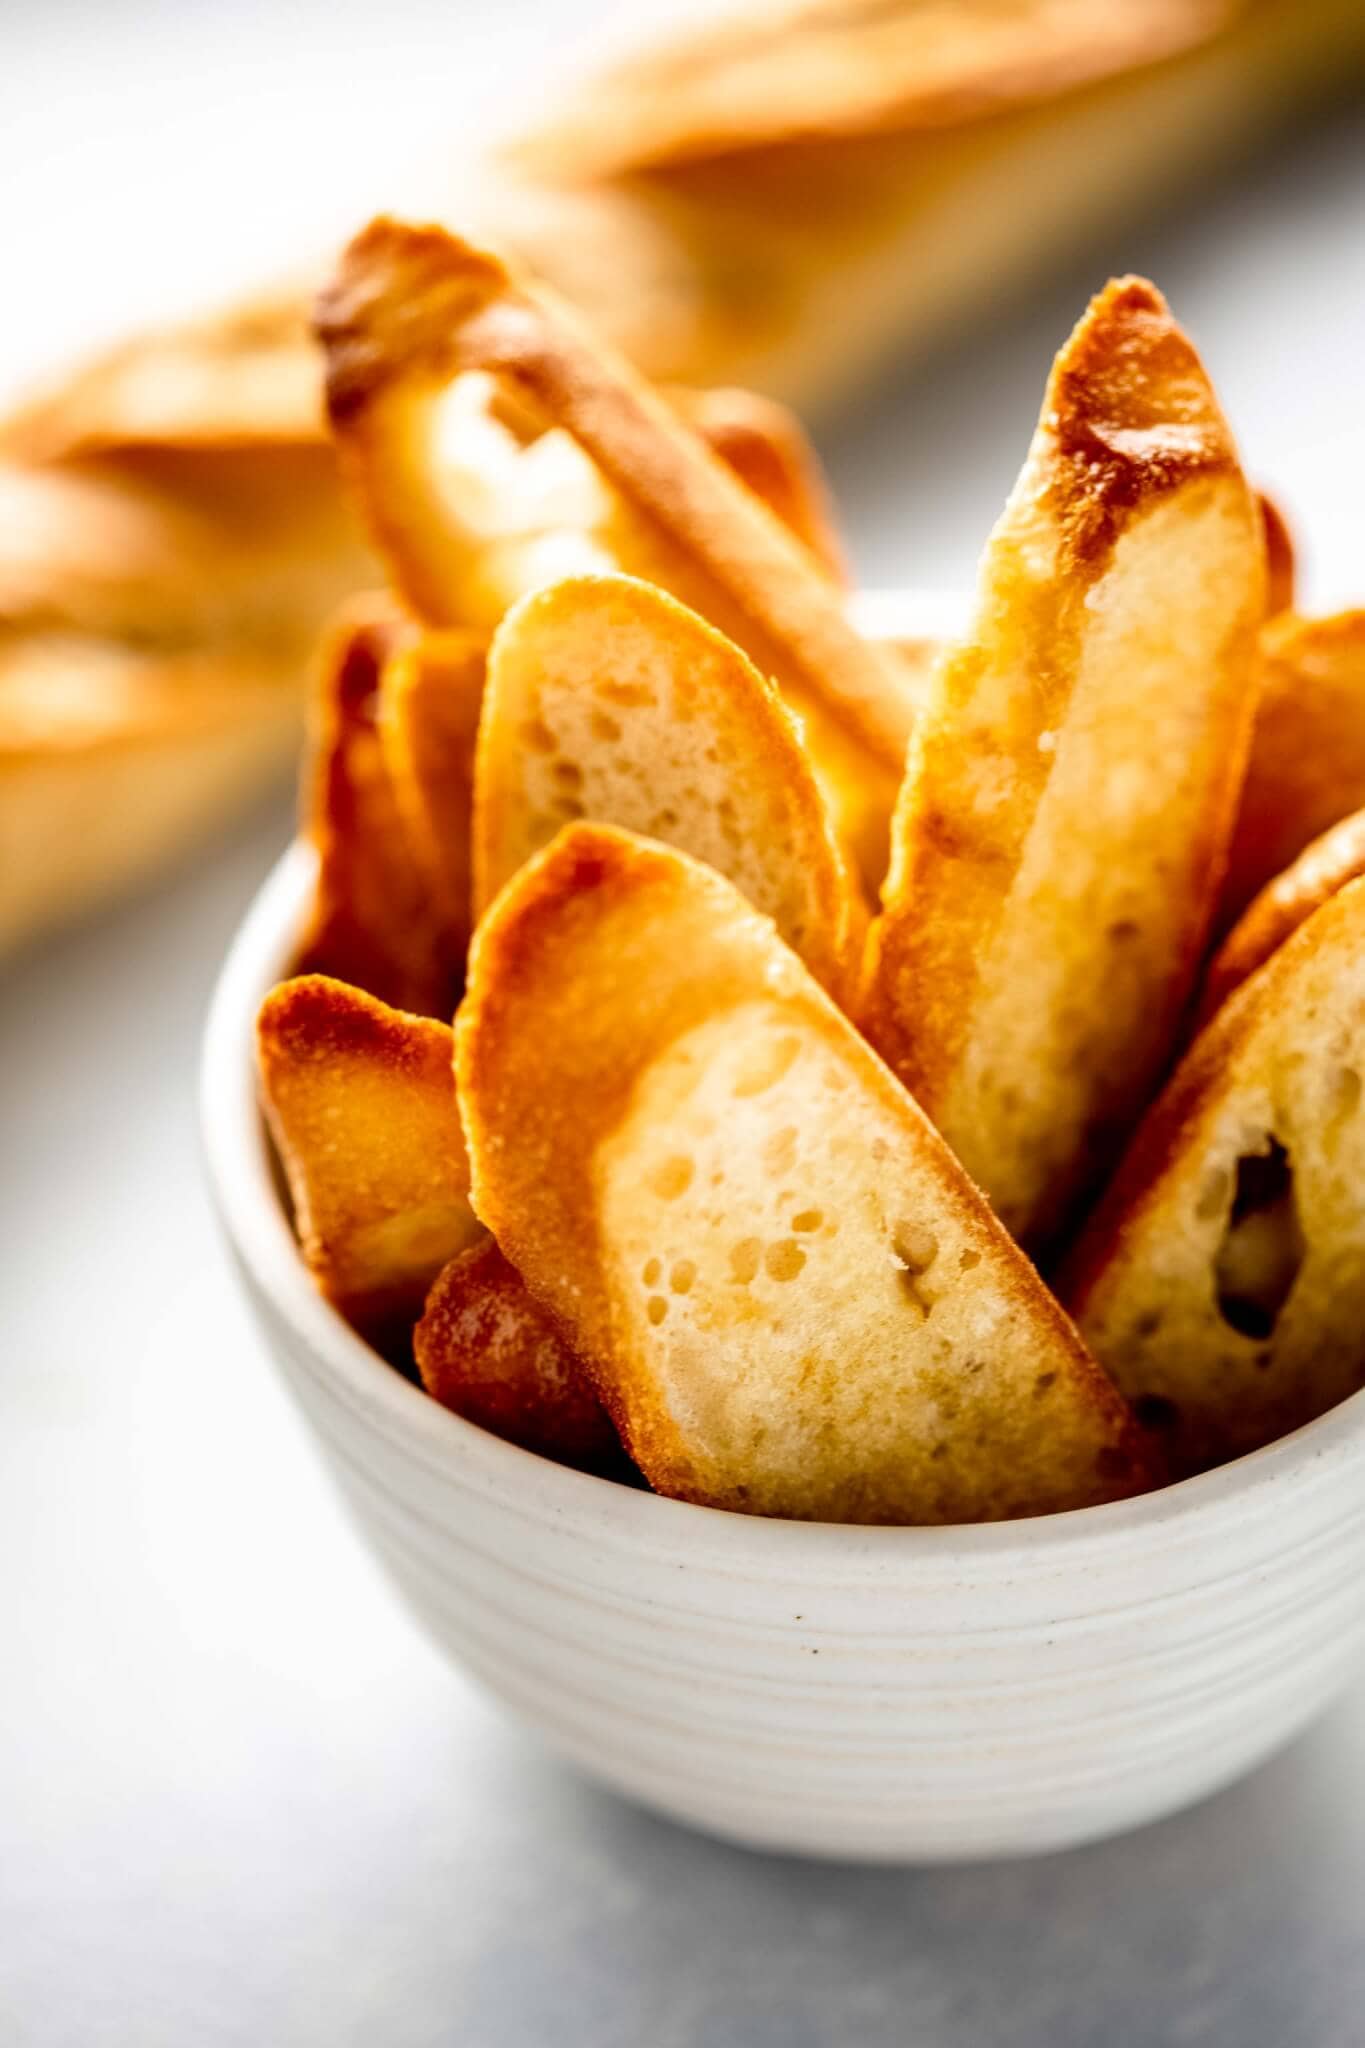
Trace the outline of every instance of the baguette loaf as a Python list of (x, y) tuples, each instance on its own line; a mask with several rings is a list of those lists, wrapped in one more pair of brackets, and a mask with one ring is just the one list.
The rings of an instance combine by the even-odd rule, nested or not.
[(381, 738), (378, 714), (384, 663), (414, 631), (385, 596), (356, 599), (335, 622), (321, 649), (314, 692), (309, 753), (303, 776), (302, 830), (318, 852), (318, 877), (312, 913), (299, 948), (295, 971), (343, 980), (402, 1010), (449, 1019), (462, 981), (467, 914), (453, 927), (447, 924), (408, 834)]

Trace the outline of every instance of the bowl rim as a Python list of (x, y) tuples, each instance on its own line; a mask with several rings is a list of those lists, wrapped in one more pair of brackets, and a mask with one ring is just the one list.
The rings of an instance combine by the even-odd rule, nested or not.
[[(1046, 1560), (1059, 1550), (1126, 1548), (1139, 1534), (1186, 1542), (1193, 1524), (1219, 1514), (1237, 1519), (1264, 1512), (1266, 1495), (1321, 1483), (1365, 1446), (1365, 1388), (1298, 1430), (1228, 1464), (1128, 1500), (1011, 1521), (929, 1527), (837, 1524), (752, 1516), (667, 1498), (563, 1466), (497, 1438), (442, 1407), (375, 1353), (320, 1294), (307, 1271), (283, 1205), (257, 1091), (254, 1019), (265, 992), (286, 973), (317, 863), (312, 848), (296, 838), (262, 885), (230, 944), (211, 999), (204, 1034), (199, 1083), (200, 1126), (210, 1186), (221, 1223), (246, 1275), (296, 1340), (300, 1360), (353, 1415), (445, 1485), (467, 1483), (498, 1499), (523, 1496), (527, 1512), (547, 1522), (585, 1521), (638, 1552), (688, 1555), (722, 1570), (740, 1546), (792, 1562), (793, 1546), (806, 1546), (802, 1562), (904, 1565), (910, 1560)], [(910, 637), (939, 632), (954, 602), (929, 593), (865, 593), (856, 611)]]

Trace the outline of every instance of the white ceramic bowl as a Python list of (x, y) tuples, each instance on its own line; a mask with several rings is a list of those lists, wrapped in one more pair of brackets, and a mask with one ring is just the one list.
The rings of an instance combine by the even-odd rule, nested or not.
[(223, 969), (206, 1036), (202, 1106), (209, 1165), (220, 1211), (264, 1333), (368, 1542), (433, 1638), (567, 1756), (623, 1792), (682, 1820), (752, 1845), (855, 1859), (934, 1860), (1034, 1853), (1107, 1835), (1179, 1808), (1248, 1770), (1305, 1725), (1343, 1686), (1365, 1635), (1365, 1393), (1266, 1451), (1138, 1501), (1019, 1523), (954, 1529), (870, 1529), (749, 1519), (669, 1501), (566, 1470), (502, 1443), (440, 1408), (375, 1356), (316, 1294), (294, 1246), (256, 1104), (252, 1029), (259, 998), (287, 968), (311, 881), (310, 855), (296, 847), (257, 898)]

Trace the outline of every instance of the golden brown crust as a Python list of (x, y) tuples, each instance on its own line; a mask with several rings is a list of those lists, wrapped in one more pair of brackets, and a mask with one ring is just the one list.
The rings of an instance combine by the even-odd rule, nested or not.
[(405, 1014), (337, 980), (315, 975), (286, 981), (266, 996), (258, 1021), (258, 1057), (264, 1105), (290, 1188), (298, 1233), (307, 1263), (324, 1294), (364, 1333), (385, 1339), (412, 1323), (436, 1274), (447, 1261), (481, 1234), (468, 1202), (469, 1169), (454, 1089), (451, 1028), (433, 1020)]
[[(468, 542), (440, 532), (440, 503), (413, 508), (412, 495), (430, 475), (433, 397), (464, 372), (494, 375), (532, 415), (568, 432), (635, 516), (625, 555), (576, 567), (619, 566), (661, 583), (736, 641), (774, 679), (804, 720), (814, 755), (855, 813), (863, 785), (880, 798), (902, 763), (911, 715), (900, 676), (849, 624), (839, 596), (802, 546), (622, 359), (588, 339), (565, 308), (539, 287), (517, 281), (496, 257), (440, 230), (380, 219), (351, 243), (336, 279), (319, 300), (317, 330), (327, 353), (328, 404), (344, 455), (378, 539), (408, 600), (435, 623), (462, 623), (445, 608)], [(879, 872), (874, 848), (865, 850), (867, 865)]]
[(1308, 619), (1290, 612), (1268, 621), (1262, 633), (1259, 702), (1243, 791), (1220, 908), (1219, 924), (1226, 929), (1261, 888), (1285, 869), (1312, 840), (1337, 821), (1365, 805), (1365, 609)]
[(1249, 735), (1251, 635), (1264, 607), (1260, 533), (1230, 437), (1198, 358), (1152, 286), (1128, 278), (1100, 293), (1056, 361), (1029, 459), (988, 549), (973, 634), (943, 659), (916, 734), (893, 826), (893, 862), (871, 937), (862, 1017), (871, 1039), (944, 1132), (1017, 1235), (1045, 1242), (1107, 1161), (1167, 1054), (1202, 953)]
[(475, 774), (473, 857), (476, 914), (481, 913), (516, 871), (572, 817), (620, 825), (690, 853), (725, 874), (765, 913), (824, 986), (842, 991), (863, 932), (863, 913), (801, 740), (772, 686), (723, 635), (653, 586), (619, 577), (565, 579), (523, 599), (498, 629), (490, 655)]
[(727, 466), (809, 550), (835, 581), (846, 587), (851, 578), (830, 489), (813, 447), (792, 410), (756, 393), (728, 385), (691, 390), (675, 387), (666, 393), (670, 403)]
[(1365, 873), (1365, 810), (1353, 814), (1312, 842), (1286, 871), (1265, 887), (1254, 899), (1218, 950), (1207, 971), (1200, 1002), (1199, 1023), (1207, 1023), (1235, 989), (1261, 966), (1314, 912), (1342, 887)]
[[(978, 1519), (1132, 1490), (1139, 1456), (1125, 1412), (1043, 1287), (907, 1096), (729, 883), (682, 855), (615, 829), (577, 824), (518, 874), (477, 929), (457, 1035), (457, 1066), (479, 1209), (541, 1303), (569, 1333), (635, 1460), (658, 1489), (734, 1508), (840, 1519)], [(768, 1321), (757, 1244), (739, 1296), (723, 1277), (713, 1293), (701, 1236), (670, 1273), (675, 1313), (696, 1317), (697, 1350), (664, 1359), (647, 1351), (643, 1333), (664, 1321), (620, 1276), (622, 1218), (634, 1210), (636, 1168), (657, 1203), (690, 1186), (685, 1161), (651, 1159), (677, 1132), (649, 1116), (645, 1158), (634, 1158), (634, 1124), (652, 1087), (705, 1038), (692, 1081), (738, 1062), (733, 1111), (765, 1123), (768, 1095), (805, 1055), (841, 1096), (836, 1127), (827, 1139), (824, 1111), (809, 1108), (812, 1176), (849, 1171), (858, 1218), (844, 1201), (845, 1237), (824, 1254), (815, 1235), (776, 1250), (765, 1264), (776, 1290), (809, 1260), (841, 1305), (813, 1316), (794, 1386), (781, 1362), (803, 1326), (800, 1290)], [(927, 1308), (894, 1278), (914, 1256), (914, 1229), (875, 1221), (906, 1175), (933, 1208), (920, 1213), (954, 1248), (936, 1341), (925, 1337)], [(736, 1191), (717, 1193), (720, 1234), (748, 1232), (746, 1175), (774, 1196), (797, 1130), (771, 1129), (764, 1166), (735, 1132), (705, 1118)], [(714, 1434), (684, 1409), (730, 1385), (729, 1358), (745, 1404), (770, 1388), (770, 1435), (747, 1418)], [(974, 1364), (971, 1345), (1000, 1310), (1002, 1349)], [(749, 1048), (742, 1032), (755, 1013), (781, 1020), (780, 1035)], [(890, 1297), (867, 1352), (866, 1297)], [(880, 1253), (853, 1249), (863, 1228), (886, 1240)], [(803, 1441), (787, 1463), (775, 1441), (792, 1429)], [(930, 1403), (917, 1449), (914, 1416), (921, 1396)], [(817, 1232), (819, 1215), (792, 1215), (794, 1229)], [(986, 1374), (993, 1398), (976, 1400), (978, 1369)], [(697, 1168), (697, 1201), (715, 1181)]]
[(316, 675), (309, 752), (303, 775), (302, 829), (318, 851), (318, 880), (313, 910), (298, 952), (295, 971), (347, 981), (401, 1010), (449, 1018), (462, 978), (463, 932), (448, 930), (408, 839), (376, 722), (383, 665), (414, 631), (387, 597), (369, 596), (354, 601), (332, 627), (320, 653)]
[(413, 1349), (425, 1390), (445, 1407), (507, 1441), (564, 1464), (606, 1476), (623, 1476), (628, 1467), (618, 1438), (578, 1359), (490, 1237), (451, 1259), (438, 1276), (413, 1335)]
[(1206, 42), (1241, 12), (1236, 0), (1139, 0), (1041, 0), (1001, 7), (996, 0), (962, 0), (950, 9), (930, 4), (877, 4), (877, 0), (772, 0), (725, 18), (689, 25), (624, 58), (594, 84), (576, 86), (570, 105), (535, 131), (517, 154), (556, 177), (601, 178), (626, 170), (821, 138), (950, 127), (1160, 60)]
[(1093, 581), (1133, 516), (1203, 474), (1237, 474), (1237, 453), (1200, 359), (1161, 295), (1147, 280), (1132, 276), (1111, 281), (1097, 297), (1053, 365), (1039, 429), (1049, 444), (1036, 483), (1062, 538), (1059, 572)]
[(1266, 612), (1269, 619), (1293, 607), (1296, 581), (1296, 551), (1292, 532), (1276, 500), (1262, 490), (1256, 493), (1263, 528), (1267, 566), (1266, 589)]
[(378, 730), (385, 767), (408, 845), (442, 926), (446, 957), (463, 961), (473, 923), (471, 844), (475, 755), (486, 668), (486, 650), (480, 635), (426, 629), (405, 637), (384, 662), (379, 692)]

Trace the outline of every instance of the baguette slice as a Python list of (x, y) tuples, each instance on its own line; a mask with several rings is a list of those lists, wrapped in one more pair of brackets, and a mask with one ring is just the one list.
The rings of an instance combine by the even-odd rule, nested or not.
[(729, 876), (827, 988), (841, 988), (863, 928), (862, 908), (843, 864), (823, 800), (797, 733), (775, 690), (724, 636), (651, 585), (616, 577), (566, 580), (523, 599), (493, 639), (478, 747), (474, 812), (475, 905), (479, 916), (509, 879), (572, 818), (618, 824), (677, 847)]
[(486, 672), (486, 648), (480, 635), (430, 629), (406, 635), (384, 663), (380, 685), (377, 722), (383, 760), (407, 842), (442, 926), (446, 958), (463, 961), (472, 927), (471, 844), (475, 753)]
[[(884, 867), (887, 794), (900, 776), (912, 712), (899, 670), (851, 628), (838, 590), (807, 550), (623, 359), (593, 340), (544, 288), (517, 279), (497, 257), (439, 229), (379, 219), (352, 242), (318, 307), (317, 330), (326, 352), (328, 410), (346, 469), (404, 599), (429, 623), (494, 627), (514, 599), (564, 574), (619, 569), (659, 584), (726, 632), (781, 689), (799, 715), (841, 831), (876, 884)], [(509, 530), (508, 501), (521, 508)]]
[(846, 587), (850, 581), (847, 557), (839, 531), (832, 494), (815, 451), (794, 413), (769, 397), (734, 386), (699, 388), (671, 387), (666, 394), (671, 405), (733, 473), (802, 542), (834, 582)]
[(298, 973), (326, 975), (355, 985), (399, 1009), (449, 1018), (461, 985), (467, 914), (459, 931), (448, 929), (410, 844), (377, 724), (383, 665), (413, 631), (384, 597), (367, 596), (346, 607), (325, 641), (317, 669), (309, 758), (304, 769), (303, 826), (318, 853), (318, 878), (313, 911), (295, 963)]
[(1165, 1425), (1176, 1470), (1187, 1471), (1254, 1449), (1311, 1420), (1365, 1382), (1365, 880), (1353, 880), (1329, 898), (1218, 1011), (1144, 1122), (1115, 1182), (1072, 1257), (1063, 1294), (1092, 1346), (1147, 1420)]
[(443, 1406), (507, 1441), (556, 1461), (606, 1476), (620, 1476), (628, 1469), (618, 1438), (582, 1366), (491, 1237), (458, 1253), (439, 1273), (412, 1339), (423, 1386)]
[(258, 1020), (258, 1055), (264, 1105), (288, 1183), (304, 1257), (321, 1290), (357, 1328), (377, 1341), (406, 1335), (441, 1267), (483, 1233), (469, 1203), (469, 1168), (454, 1088), (450, 1026), (401, 1012), (340, 981), (311, 975), (283, 982), (265, 998)]
[(1226, 929), (1261, 888), (1288, 867), (1312, 839), (1365, 804), (1365, 612), (1364, 608), (1315, 619), (1288, 613), (1267, 623), (1261, 635), (1261, 682), (1251, 750), (1220, 910), (1220, 922)]
[(984, 557), (976, 618), (967, 641), (944, 657), (916, 736), (893, 827), (893, 864), (871, 940), (864, 1014), (869, 1036), (933, 1119), (1015, 1236), (1039, 1245), (1051, 1241), (1113, 1155), (1168, 1055), (1200, 958), (1219, 883), (1250, 733), (1253, 637), (1264, 608), (1264, 548), (1256, 508), (1202, 365), (1154, 287), (1128, 278), (1099, 293), (1055, 363), (1029, 458)]
[[(380, 696), (379, 727), (386, 764), (409, 840), (459, 953), (467, 948), (472, 900), (471, 841), (475, 748), (484, 680), (485, 648), (480, 634), (429, 629), (405, 641), (385, 664)], [(824, 560), (831, 574), (842, 576), (842, 557), (828, 496), (814, 456), (794, 419), (781, 407), (743, 390), (673, 392), (670, 399), (741, 479)]]
[(1266, 616), (1274, 618), (1293, 607), (1297, 578), (1297, 557), (1292, 532), (1277, 502), (1264, 491), (1258, 491), (1257, 499), (1262, 525), (1266, 559)]
[(1145, 1476), (1129, 1413), (1053, 1300), (916, 1107), (803, 968), (727, 880), (681, 854), (615, 829), (579, 823), (521, 871), (478, 927), (457, 1035), (457, 1066), (479, 1214), (586, 1363), (630, 1453), (658, 1491), (743, 1512), (870, 1523), (978, 1521), (1073, 1507), (1135, 1491)]
[(1348, 817), (1310, 844), (1293, 864), (1260, 892), (1218, 950), (1207, 971), (1200, 1006), (1200, 1023), (1206, 1023), (1240, 984), (1250, 977), (1284, 942), (1338, 890), (1365, 873), (1365, 810)]

